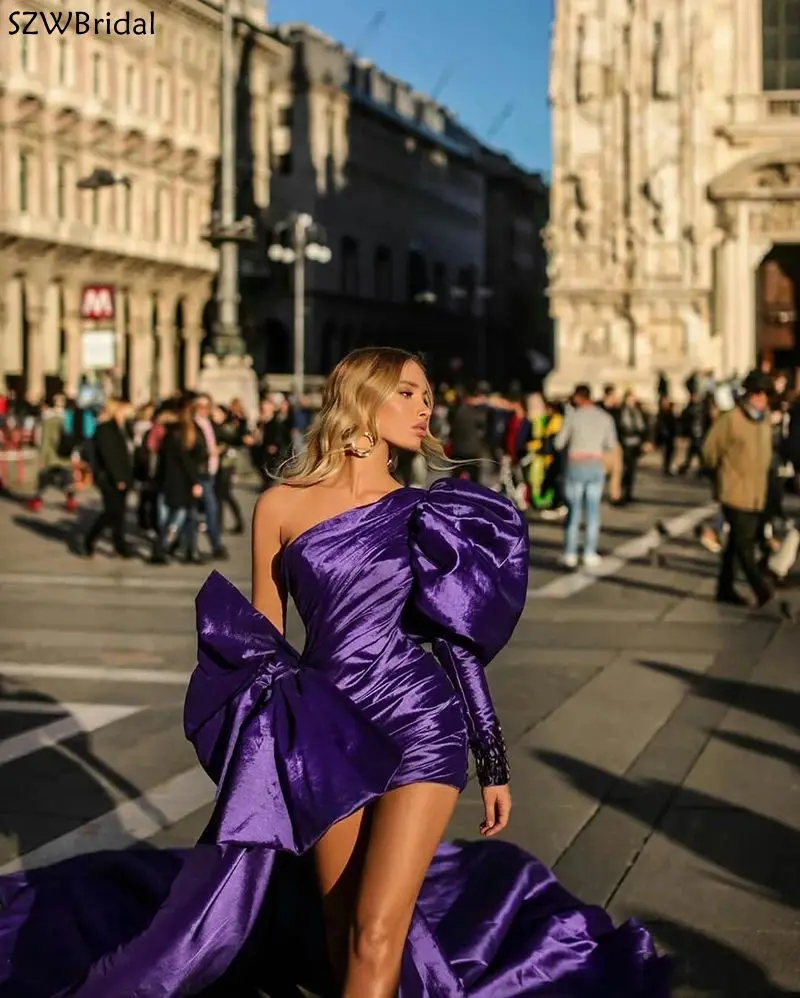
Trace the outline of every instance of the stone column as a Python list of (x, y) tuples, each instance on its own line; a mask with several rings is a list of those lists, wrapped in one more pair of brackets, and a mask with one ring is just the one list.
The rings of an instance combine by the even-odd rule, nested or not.
[(46, 303), (46, 286), (39, 284), (25, 283), (25, 313), (27, 349), (27, 364), (25, 372), (25, 389), (27, 398), (34, 403), (44, 398), (45, 391), (43, 330), (45, 321)]
[(176, 302), (174, 296), (160, 293), (157, 300), (156, 334), (159, 342), (157, 379), (158, 393), (162, 399), (171, 396), (176, 388), (175, 353), (175, 312)]
[(199, 375), (201, 368), (201, 345), (204, 334), (202, 323), (203, 303), (200, 299), (186, 299), (183, 304), (183, 336), (185, 345), (184, 354), (184, 383), (187, 390), (196, 390)]
[(65, 388), (67, 394), (74, 397), (77, 393), (80, 383), (82, 368), (82, 322), (80, 314), (80, 306), (81, 286), (70, 281), (64, 284), (63, 291), (63, 299), (64, 313), (62, 319), (64, 327), (66, 342), (66, 365)]
[(151, 392), (151, 379), (153, 360), (152, 310), (150, 294), (144, 289), (131, 289), (128, 293), (128, 313), (131, 337), (130, 378), (130, 401), (135, 405), (143, 404), (149, 400)]

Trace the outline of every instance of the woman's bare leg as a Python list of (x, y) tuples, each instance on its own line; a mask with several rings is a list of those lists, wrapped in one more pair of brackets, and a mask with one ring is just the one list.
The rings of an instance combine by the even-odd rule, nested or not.
[(340, 988), (344, 982), (347, 964), (348, 943), (367, 840), (368, 820), (363, 809), (331, 826), (313, 850), (318, 882), (322, 898), (327, 948), (332, 968)]
[(372, 805), (366, 847), (350, 936), (347, 969), (343, 998), (394, 998), (398, 989), (402, 956), (415, 904), (426, 873), (455, 807), (459, 791), (441, 784), (419, 783), (393, 790)]

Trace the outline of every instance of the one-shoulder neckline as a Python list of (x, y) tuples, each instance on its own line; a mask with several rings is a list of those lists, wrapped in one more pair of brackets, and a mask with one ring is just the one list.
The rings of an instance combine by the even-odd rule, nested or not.
[(341, 520), (358, 511), (363, 511), (381, 504), (391, 497), (399, 493), (411, 491), (411, 487), (401, 486), (386, 493), (377, 499), (367, 503), (359, 504), (319, 521), (302, 531), (281, 548), (281, 555), (285, 556), (287, 552), (309, 536), (316, 533), (321, 529)]

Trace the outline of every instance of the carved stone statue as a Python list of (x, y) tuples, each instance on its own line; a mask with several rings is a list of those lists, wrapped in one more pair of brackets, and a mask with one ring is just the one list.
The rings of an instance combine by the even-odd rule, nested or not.
[(653, 29), (652, 71), (653, 75), (653, 97), (659, 100), (668, 100), (677, 96), (679, 71), (677, 52), (676, 24), (673, 13), (664, 13), (655, 23)]
[(600, 20), (595, 17), (580, 16), (577, 26), (577, 54), (575, 68), (576, 103), (584, 104), (601, 97), (602, 91), (602, 68), (601, 61)]
[(545, 251), (547, 258), (547, 274), (549, 281), (556, 281), (560, 275), (563, 261), (560, 244), (555, 227), (554, 227), (551, 221), (541, 232), (542, 245)]
[(566, 178), (566, 182), (571, 186), (570, 198), (568, 204), (567, 214), (569, 231), (581, 242), (586, 241), (589, 231), (589, 215), (590, 207), (584, 179), (576, 174), (572, 174)]
[(756, 186), (760, 188), (775, 189), (800, 188), (800, 163), (794, 162), (772, 164), (757, 171), (755, 179)]
[(655, 233), (669, 242), (677, 242), (680, 237), (680, 198), (678, 165), (674, 162), (669, 162), (660, 166), (652, 176), (642, 185), (642, 193), (652, 209), (651, 225)]

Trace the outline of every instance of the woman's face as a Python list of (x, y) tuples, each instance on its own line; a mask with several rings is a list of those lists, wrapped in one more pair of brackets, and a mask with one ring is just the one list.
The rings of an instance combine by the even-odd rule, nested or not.
[(414, 361), (407, 361), (404, 366), (396, 389), (387, 401), (383, 404), (378, 413), (378, 427), (381, 436), (389, 446), (408, 451), (420, 451), (423, 439), (427, 434), (432, 405), (432, 398), (425, 374), (421, 367)]

